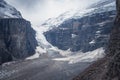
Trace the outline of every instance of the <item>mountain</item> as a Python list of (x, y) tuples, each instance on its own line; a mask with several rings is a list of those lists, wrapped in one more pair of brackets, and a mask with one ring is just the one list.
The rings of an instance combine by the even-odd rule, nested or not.
[[(77, 18), (78, 19), (82, 17), (96, 13), (100, 13), (108, 11), (116, 10), (115, 0), (102, 0), (98, 2), (91, 5), (92, 6), (87, 7), (87, 9), (83, 10), (76, 9), (74, 10), (70, 10), (65, 12), (57, 17), (53, 18), (50, 18), (43, 23), (42, 26), (43, 26), (47, 27), (47, 25), (50, 29), (54, 27), (57, 27), (65, 21), (69, 20), (70, 19), (76, 19)], [(107, 3), (103, 5), (102, 3)]]
[[(44, 24), (39, 27), (34, 27), (37, 32), (36, 33), (36, 37), (39, 46), (36, 49), (36, 54), (28, 58), (31, 59), (37, 55), (39, 57), (38, 59), (19, 61), (8, 63), (2, 65), (2, 70), (0, 70), (0, 79), (3, 80), (70, 80), (85, 69), (91, 64), (94, 62), (98, 62), (93, 65), (90, 66), (83, 74), (81, 78), (79, 76), (74, 79), (76, 80), (96, 80), (94, 79), (99, 80), (102, 75), (109, 75), (109, 77), (117, 77), (113, 75), (111, 75), (112, 72), (118, 75), (119, 75), (119, 55), (112, 54), (116, 51), (119, 54), (119, 29), (117, 25), (119, 26), (119, 16), (115, 23), (117, 28), (112, 31), (112, 33), (114, 33), (113, 37), (110, 42), (112, 42), (109, 46), (108, 52), (113, 53), (108, 57), (103, 58), (101, 57), (105, 57), (104, 52), (108, 43), (110, 33), (113, 27), (112, 28), (113, 23), (116, 13), (115, 4), (111, 3), (108, 3), (111, 5), (105, 5), (101, 7), (96, 7), (88, 9), (82, 11), (78, 10), (73, 11), (69, 11), (59, 16), (59, 17), (47, 20)], [(29, 38), (27, 41), (28, 42), (27, 46), (30, 47), (28, 44), (32, 43), (34, 44), (35, 39), (31, 39), (30, 36), (34, 38), (34, 34), (31, 30), (30, 34), (29, 31), (27, 27), (26, 28), (23, 21), (23, 24), (18, 21), (15, 26), (19, 24), (19, 23), (23, 26), (22, 29), (18, 27), (14, 27), (16, 31), (16, 32), (13, 37), (15, 37), (15, 38), (3, 37), (4, 38), (2, 43), (9, 44), (6, 46), (8, 46), (7, 50), (13, 50), (11, 46), (15, 45), (17, 43), (18, 45), (13, 47), (16, 50), (17, 46), (18, 48), (19, 42), (22, 43), (21, 41), (21, 37), (18, 37), (20, 38), (16, 40), (16, 35), (15, 34), (23, 36), (21, 33), (25, 34), (24, 30), (29, 32), (29, 36), (24, 36), (27, 37), (27, 38), (22, 38), (23, 43), (24, 42), (26, 42), (26, 39)], [(57, 42), (54, 44), (60, 44), (66, 46), (62, 48), (66, 48), (70, 47), (69, 49), (65, 50), (59, 49), (63, 47), (56, 48), (60, 45), (53, 46), (53, 44), (49, 43), (51, 41), (49, 40)], [(15, 51), (18, 55), (18, 57), (22, 55), (18, 53), (20, 48), (24, 47), (25, 50), (21, 49), (24, 51), (27, 50), (31, 50), (35, 47), (27, 49), (24, 43), (22, 44), (24, 45), (17, 49), (18, 50), (17, 52)], [(8, 30), (13, 30), (13, 28), (10, 29), (6, 28), (1, 30), (4, 32), (5, 30), (6, 34), (9, 34)], [(76, 49), (75, 47), (77, 44), (80, 45), (80, 42), (83, 46), (80, 51), (79, 49), (79, 45)], [(109, 68), (105, 69), (107, 63), (111, 63), (110, 64)], [(70, 42), (71, 43), (75, 43), (74, 42), (78, 41), (78, 43), (68, 46)], [(98, 75), (103, 72), (108, 71), (107, 74)], [(113, 55), (118, 58), (115, 59), (111, 56)], [(10, 45), (11, 40), (13, 43), (11, 44)], [(86, 46), (90, 46), (90, 50), (88, 47)], [(15, 24), (13, 20), (10, 24), (13, 22)], [(14, 40), (16, 42), (14, 45)], [(24, 54), (28, 55), (29, 54), (23, 53)], [(84, 39), (85, 40), (80, 40), (80, 39)], [(32, 35), (31, 33), (33, 33), (33, 37)], [(95, 45), (95, 47), (92, 46)], [(70, 34), (73, 33), (75, 34)], [(45, 54), (40, 54), (43, 53)], [(111, 59), (110, 61), (108, 60)], [(116, 62), (118, 63), (113, 63)]]
[(120, 46), (120, 0), (116, 0), (117, 2), (116, 1), (117, 7), (117, 15), (115, 20), (113, 29), (112, 30), (109, 42), (109, 45), (106, 52), (108, 54), (104, 57), (106, 58), (101, 59), (98, 61), (97, 61), (84, 71), (80, 75), (73, 79), (74, 80), (120, 80), (119, 69), (120, 71), (120, 61), (119, 63), (120, 59), (120, 48), (119, 50)]
[[(54, 46), (62, 50), (69, 50), (73, 52), (79, 51), (86, 52), (95, 50), (102, 47), (106, 48), (107, 42), (108, 44), (109, 36), (109, 35), (111, 31), (113, 24), (114, 19), (116, 14), (115, 1), (111, 0), (112, 1), (106, 0), (103, 2), (101, 2), (101, 1), (96, 4), (97, 3), (93, 4), (96, 6), (90, 6), (90, 8), (82, 11), (81, 10), (69, 11), (66, 12), (60, 15), (59, 17), (47, 20), (42, 26), (46, 27), (46, 32), (45, 30), (44, 34), (48, 42)], [(97, 6), (98, 4), (99, 6), (99, 7)], [(104, 6), (103, 4), (104, 2)]]
[(5, 2), (4, 0), (0, 0), (0, 18), (22, 18), (22, 17), (19, 11), (18, 11), (13, 7)]
[(4, 63), (5, 62), (21, 59), (25, 59), (25, 58), (34, 54), (35, 53), (36, 45), (37, 47), (37, 42), (35, 38), (35, 32), (31, 26), (30, 22), (25, 20), (26, 19), (23, 19), (19, 11), (18, 11), (13, 7), (7, 4), (4, 0), (0, 0), (0, 64)]

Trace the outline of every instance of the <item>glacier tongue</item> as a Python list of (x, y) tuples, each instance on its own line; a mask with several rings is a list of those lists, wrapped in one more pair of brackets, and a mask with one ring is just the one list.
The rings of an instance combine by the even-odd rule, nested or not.
[(73, 53), (69, 50), (66, 50), (66, 51), (58, 49), (58, 48), (51, 45), (46, 39), (44, 35), (44, 31), (45, 33), (48, 29), (49, 31), (49, 27), (45, 27), (41, 26), (42, 27), (33, 27), (36, 31), (36, 38), (38, 42), (38, 47), (36, 49), (36, 54), (34, 54), (34, 55), (27, 58), (28, 59), (32, 59), (39, 58), (40, 55), (44, 55), (45, 54), (47, 56), (52, 57), (56, 57), (57, 56), (58, 57), (71, 55), (69, 54)]

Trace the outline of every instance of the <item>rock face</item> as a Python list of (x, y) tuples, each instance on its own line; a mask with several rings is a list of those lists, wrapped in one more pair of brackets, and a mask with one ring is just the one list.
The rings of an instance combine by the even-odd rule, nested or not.
[(114, 9), (113, 11), (109, 11), (101, 13), (97, 13), (85, 16), (81, 18), (75, 19), (70, 19), (65, 21), (60, 25), (58, 27), (54, 28), (51, 30), (46, 32), (45, 34), (47, 41), (51, 43), (53, 46), (57, 46), (60, 49), (65, 50), (70, 49), (72, 51), (77, 51), (81, 50), (83, 52), (92, 51), (98, 48), (102, 47), (106, 47), (109, 37), (109, 35), (111, 31), (113, 24), (113, 22), (116, 12)]
[(34, 54), (35, 53), (35, 49), (37, 45), (37, 42), (35, 38), (35, 32), (31, 26), (30, 22), (29, 22), (22, 18), (22, 17), (19, 11), (18, 11), (13, 7), (5, 2), (4, 0), (0, 0), (0, 64), (2, 64), (2, 63), (18, 59), (23, 59)]
[(0, 62), (2, 63), (13, 60), (18, 59), (23, 59), (29, 56), (34, 54), (35, 53), (35, 49), (37, 45), (37, 42), (35, 38), (35, 32), (31, 27), (31, 26), (30, 22), (27, 21), (23, 19), (19, 19), (15, 18), (17, 19), (11, 18), (12, 19), (8, 18), (10, 19), (0, 19)]
[(106, 57), (96, 62), (87, 69), (81, 74), (72, 80), (120, 80), (120, 73), (119, 75), (120, 71), (120, 0), (116, 0), (117, 2), (116, 1), (117, 5), (117, 14), (115, 22), (114, 27), (111, 34), (108, 48), (106, 52), (107, 53)]

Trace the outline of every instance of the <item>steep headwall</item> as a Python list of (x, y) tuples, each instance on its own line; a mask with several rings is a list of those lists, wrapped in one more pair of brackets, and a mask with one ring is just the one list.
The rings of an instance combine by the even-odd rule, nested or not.
[(0, 63), (2, 63), (13, 60), (18, 59), (23, 59), (34, 54), (35, 53), (35, 49), (37, 45), (37, 42), (35, 38), (35, 32), (32, 28), (30, 22), (27, 21), (23, 19), (15, 18), (10, 18), (8, 19), (0, 19)]

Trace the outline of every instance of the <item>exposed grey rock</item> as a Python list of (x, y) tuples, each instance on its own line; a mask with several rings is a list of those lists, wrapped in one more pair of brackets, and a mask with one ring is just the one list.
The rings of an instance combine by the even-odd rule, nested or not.
[(35, 53), (35, 49), (37, 45), (37, 42), (35, 38), (35, 32), (31, 27), (31, 26), (30, 22), (27, 21), (23, 19), (14, 19), (10, 18), (12, 19), (0, 19), (0, 63), (2, 63), (13, 60), (18, 59), (23, 59), (29, 56), (34, 54)]

